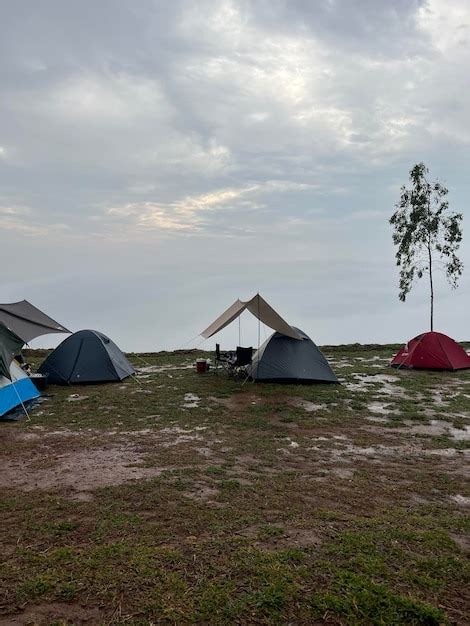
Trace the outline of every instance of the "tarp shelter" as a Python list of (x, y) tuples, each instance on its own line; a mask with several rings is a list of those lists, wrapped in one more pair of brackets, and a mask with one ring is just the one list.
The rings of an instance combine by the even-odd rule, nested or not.
[(209, 338), (224, 328), (242, 314), (245, 309), (249, 311), (262, 322), (274, 330), (290, 338), (300, 340), (301, 336), (298, 331), (289, 325), (261, 296), (258, 294), (248, 301), (242, 301), (238, 299), (207, 328), (201, 332), (201, 336), (205, 338)]
[(38, 369), (39, 373), (48, 374), (48, 382), (60, 384), (94, 383), (119, 381), (135, 373), (134, 369), (125, 356), (114, 342), (102, 333), (94, 330), (83, 330), (73, 334), (62, 342), (45, 360)]
[(252, 363), (247, 372), (254, 381), (297, 383), (335, 383), (339, 382), (325, 357), (311, 339), (299, 329), (294, 329), (298, 334), (301, 340), (296, 340), (277, 332), (271, 335), (260, 347), (254, 355)]
[(0, 375), (8, 379), (10, 378), (10, 366), (13, 359), (21, 350), (24, 344), (24, 341), (2, 324), (0, 322)]
[(426, 332), (410, 340), (397, 354), (392, 360), (391, 365), (395, 367), (400, 367), (420, 369), (455, 370), (470, 368), (470, 357), (460, 345), (452, 339), (446, 335), (438, 332)]
[(8, 377), (0, 375), (0, 417), (2, 417), (10, 411), (19, 406), (27, 402), (40, 396), (40, 394), (31, 380), (15, 361), (12, 361), (9, 368)]
[(51, 318), (27, 301), (24, 300), (19, 302), (6, 304), (0, 304), (0, 322), (16, 335), (23, 340), (23, 343), (29, 343), (32, 339), (45, 334), (54, 333), (70, 333), (69, 330)]

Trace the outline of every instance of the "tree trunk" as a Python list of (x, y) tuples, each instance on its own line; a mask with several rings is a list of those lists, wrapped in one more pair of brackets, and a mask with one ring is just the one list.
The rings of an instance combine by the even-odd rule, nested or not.
[(433, 287), (432, 264), (432, 258), (431, 249), (428, 245), (429, 265), (430, 290), (430, 328), (433, 333), (433, 317), (434, 309), (433, 311), (434, 303), (434, 292)]

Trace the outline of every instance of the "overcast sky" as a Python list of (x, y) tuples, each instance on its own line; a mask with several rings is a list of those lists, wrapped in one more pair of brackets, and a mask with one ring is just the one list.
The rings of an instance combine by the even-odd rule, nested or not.
[[(466, 0), (154, 0), (124, 1), (1, 0), (0, 69), (0, 244), (3, 272), (0, 302), (27, 299), (73, 330), (90, 327), (107, 333), (126, 350), (172, 349), (185, 345), (237, 297), (246, 299), (259, 291), (289, 322), (304, 329), (317, 343), (404, 341), (428, 328), (427, 283), (417, 284), (405, 305), (398, 300), (398, 277), (388, 220), (413, 163), (425, 161), (433, 177), (448, 185), (451, 209), (466, 214), (470, 193), (470, 3)], [(470, 230), (460, 250), (467, 269), (456, 292), (438, 278), (435, 327), (459, 340), (470, 339)], [(253, 341), (257, 321), (247, 315), (242, 322), (245, 343)], [(238, 325), (221, 336), (226, 348), (238, 338)], [(37, 341), (32, 345), (54, 345), (60, 337)]]

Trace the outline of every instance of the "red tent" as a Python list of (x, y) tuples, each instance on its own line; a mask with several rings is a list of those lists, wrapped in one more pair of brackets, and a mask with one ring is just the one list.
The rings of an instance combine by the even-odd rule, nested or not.
[(448, 336), (437, 332), (428, 332), (420, 335), (409, 341), (397, 354), (391, 362), (391, 366), (421, 369), (456, 370), (461, 369), (470, 368), (470, 357), (460, 345)]

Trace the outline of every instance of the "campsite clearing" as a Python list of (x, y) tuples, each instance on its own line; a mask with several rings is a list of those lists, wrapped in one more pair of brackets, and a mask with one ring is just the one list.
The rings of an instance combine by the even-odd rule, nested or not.
[[(184, 352), (129, 355), (139, 378), (108, 385), (49, 387), (47, 397), (31, 411), (31, 421), (0, 422), (0, 515), (3, 539), (0, 572), (0, 624), (133, 624), (164, 623), (420, 624), (465, 623), (470, 611), (469, 512), (470, 371), (446, 372), (391, 370), (388, 365), (397, 346), (342, 346), (323, 350), (343, 385), (285, 386), (237, 382), (213, 373), (198, 375), (190, 363), (208, 353)], [(38, 351), (28, 354), (38, 364), (45, 354)]]

